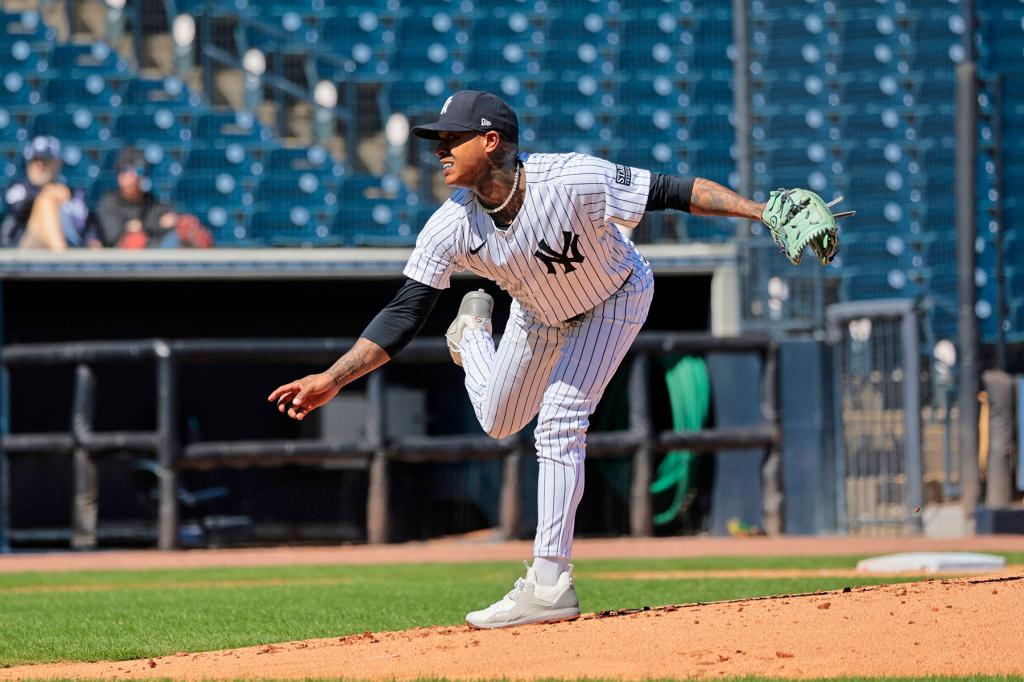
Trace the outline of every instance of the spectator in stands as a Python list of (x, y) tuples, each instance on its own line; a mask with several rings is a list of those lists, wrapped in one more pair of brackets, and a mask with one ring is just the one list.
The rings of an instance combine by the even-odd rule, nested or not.
[(201, 226), (196, 218), (188, 214), (179, 214), (171, 204), (161, 201), (151, 192), (142, 188), (148, 172), (147, 164), (141, 151), (132, 146), (127, 146), (119, 153), (116, 163), (118, 189), (106, 192), (100, 200), (98, 211), (105, 245), (126, 248), (149, 248), (208, 247), (212, 245), (210, 233)]
[(143, 154), (132, 145), (122, 149), (116, 160), (117, 189), (106, 192), (100, 200), (98, 211), (105, 245), (126, 248), (139, 248), (162, 245), (164, 240), (175, 241), (174, 229), (177, 219), (174, 208), (169, 204), (158, 200), (152, 193), (142, 188), (147, 174), (147, 165)]
[(61, 169), (60, 142), (52, 136), (37, 136), (28, 143), (23, 152), (25, 163), (25, 180), (15, 180), (4, 192), (5, 215), (0, 226), (0, 246), (43, 249), (62, 251), (72, 247), (101, 248), (98, 222), (85, 203), (83, 191), (73, 190), (58, 180)]

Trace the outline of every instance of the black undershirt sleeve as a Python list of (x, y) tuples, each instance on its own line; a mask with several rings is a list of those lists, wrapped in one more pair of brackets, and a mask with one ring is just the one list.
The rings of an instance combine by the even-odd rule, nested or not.
[(405, 282), (390, 303), (378, 313), (360, 336), (374, 342), (386, 351), (392, 358), (406, 346), (419, 331), (437, 301), (441, 291), (406, 277)]
[(668, 209), (674, 209), (690, 213), (690, 204), (695, 178), (674, 176), (658, 173), (652, 173), (650, 187), (646, 207), (647, 211), (656, 211)]

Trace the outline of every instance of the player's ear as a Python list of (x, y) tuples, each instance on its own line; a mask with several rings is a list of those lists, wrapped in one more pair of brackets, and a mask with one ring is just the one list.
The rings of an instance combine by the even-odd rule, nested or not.
[(495, 131), (489, 131), (484, 134), (484, 150), (489, 154), (497, 150), (501, 144), (501, 136)]

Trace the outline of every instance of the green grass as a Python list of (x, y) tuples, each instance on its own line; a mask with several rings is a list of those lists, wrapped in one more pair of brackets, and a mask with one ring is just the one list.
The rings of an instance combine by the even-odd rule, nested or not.
[[(495, 601), (523, 570), (513, 563), (395, 565), (391, 566), (321, 566), (0, 574), (0, 665), (67, 660), (126, 659), (356, 633), (461, 623), (466, 612)], [(860, 557), (731, 557), (725, 558), (576, 561), (575, 575), (583, 609), (589, 611), (724, 600), (776, 594), (788, 594), (896, 581), (890, 578), (708, 578), (620, 580), (597, 577), (604, 572), (686, 570), (853, 568)], [(1009, 563), (1024, 563), (1024, 554), (1004, 554)]]

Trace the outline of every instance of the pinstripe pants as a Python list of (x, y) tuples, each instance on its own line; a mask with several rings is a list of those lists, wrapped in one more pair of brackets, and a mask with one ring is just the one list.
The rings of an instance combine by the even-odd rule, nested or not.
[(554, 325), (543, 324), (514, 300), (506, 328), (497, 350), (490, 335), (483, 331), (465, 331), (460, 346), (467, 390), (480, 424), (491, 437), (502, 438), (518, 432), (537, 414), (535, 437), (539, 467), (538, 496), (538, 522), (533, 556), (568, 559), (571, 554), (576, 510), (583, 493), (585, 446), (589, 419), (609, 382), (646, 319), (653, 295), (653, 277), (649, 265), (643, 260), (617, 292), (583, 316)]

